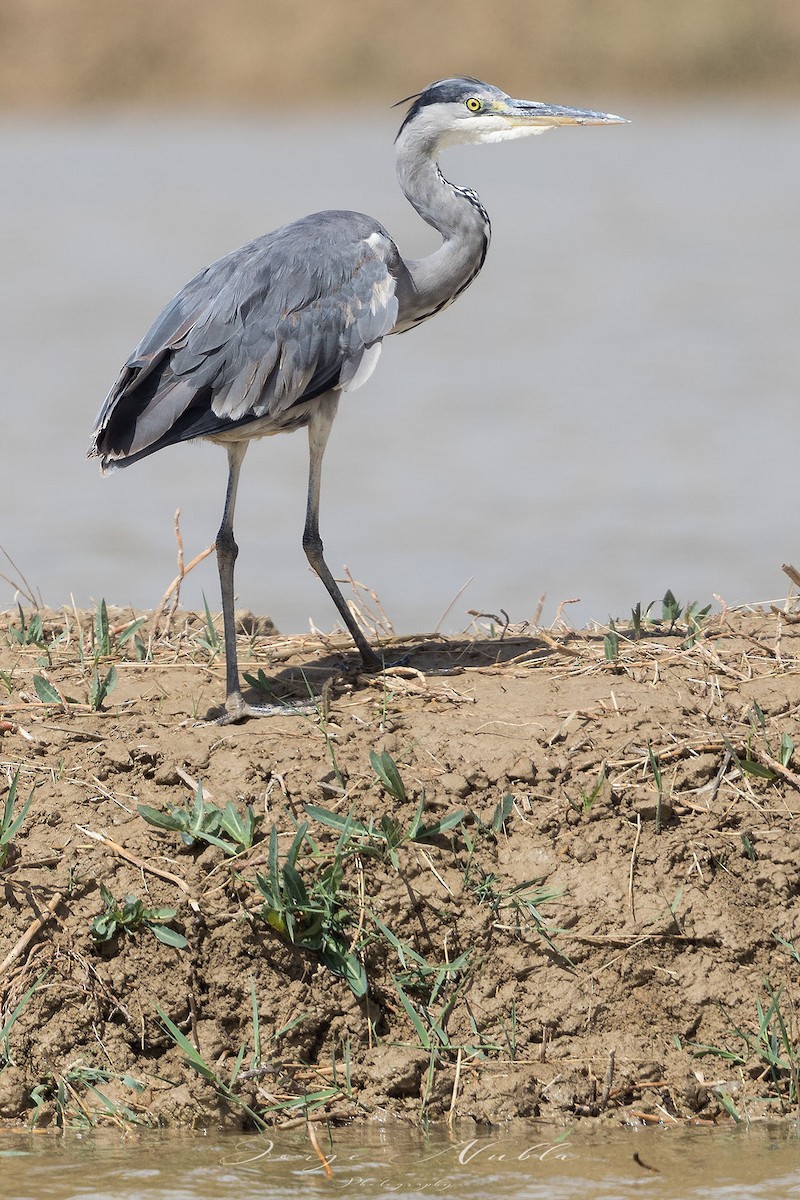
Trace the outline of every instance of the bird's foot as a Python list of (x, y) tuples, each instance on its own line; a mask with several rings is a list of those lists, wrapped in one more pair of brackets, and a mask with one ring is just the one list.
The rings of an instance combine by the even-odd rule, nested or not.
[(368, 646), (360, 649), (361, 661), (361, 669), (364, 673), (371, 674), (379, 673), (389, 668), (408, 665), (411, 656), (407, 653), (402, 655), (398, 658), (388, 658), (383, 652), (379, 653)]
[(312, 714), (319, 711), (320, 698), (313, 696), (302, 702), (288, 702), (260, 705), (247, 703), (239, 692), (233, 692), (226, 698), (225, 709), (222, 715), (207, 723), (223, 725), (238, 723), (250, 718), (303, 715)]
[(371, 674), (380, 673), (385, 667), (383, 656), (378, 654), (367, 647), (360, 648), (361, 665), (361, 669), (364, 673)]
[(410, 654), (405, 654), (397, 658), (388, 659), (382, 655), (375, 654), (370, 658), (365, 658), (362, 654), (362, 672), (369, 674), (373, 674), (380, 673), (391, 668), (408, 666), (410, 662)]

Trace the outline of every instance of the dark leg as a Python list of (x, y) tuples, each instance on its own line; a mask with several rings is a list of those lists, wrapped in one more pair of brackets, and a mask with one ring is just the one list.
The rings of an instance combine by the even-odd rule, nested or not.
[(233, 521), (240, 470), (248, 442), (230, 442), (227, 447), (229, 472), (225, 506), (221, 525), (217, 535), (216, 546), (222, 603), (226, 668), (226, 685), (225, 714), (218, 722), (224, 724), (238, 721), (247, 717), (285, 715), (293, 710), (302, 712), (313, 711), (314, 703), (289, 706), (280, 704), (268, 705), (251, 705), (245, 702), (240, 689), (234, 611), (234, 567), (238, 552), (233, 531)]
[(308, 427), (309, 447), (309, 479), (306, 518), (303, 536), (303, 547), (310, 564), (326, 588), (360, 653), (364, 669), (371, 672), (382, 670), (383, 662), (372, 648), (354, 619), (323, 557), (323, 546), (319, 530), (319, 510), (322, 460), (338, 405), (338, 394), (328, 393), (321, 398)]
[(227, 449), (229, 473), (223, 518), (216, 539), (216, 548), (222, 603), (226, 668), (226, 712), (233, 721), (243, 714), (244, 702), (240, 692), (234, 613), (234, 566), (239, 550), (234, 538), (233, 522), (240, 469), (248, 443), (243, 441), (229, 443)]

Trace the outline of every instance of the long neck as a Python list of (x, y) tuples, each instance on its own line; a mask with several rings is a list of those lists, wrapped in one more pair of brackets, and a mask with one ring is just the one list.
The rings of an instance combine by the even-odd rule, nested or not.
[(400, 290), (400, 309), (395, 332), (400, 332), (421, 322), (450, 304), (474, 279), (482, 267), (489, 244), (491, 229), (488, 215), (474, 191), (455, 186), (444, 178), (435, 159), (439, 146), (436, 139), (418, 135), (409, 129), (402, 129), (396, 144), (397, 174), (404, 194), (423, 219), (440, 233), (443, 240), (440, 248), (425, 258), (406, 261), (412, 287)]

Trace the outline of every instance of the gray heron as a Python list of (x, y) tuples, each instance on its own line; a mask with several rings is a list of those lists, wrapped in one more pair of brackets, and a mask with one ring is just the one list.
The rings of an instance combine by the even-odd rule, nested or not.
[(390, 234), (375, 219), (354, 211), (325, 211), (306, 216), (244, 245), (198, 273), (163, 310), (122, 369), (97, 418), (88, 456), (99, 456), (103, 470), (126, 467), (170, 444), (205, 437), (226, 447), (229, 476), (222, 519), (216, 540), (224, 629), (226, 690), (224, 722), (286, 710), (276, 705), (251, 705), (243, 699), (238, 670), (234, 613), (234, 513), (240, 470), (250, 439), (306, 427), (309, 441), (309, 472), (303, 548), (352, 637), (367, 671), (381, 670), (382, 662), (357, 624), (324, 559), (319, 520), (322, 460), (341, 395), (362, 386), (375, 370), (384, 337), (413, 328), (450, 305), (475, 278), (483, 265), (490, 238), (490, 220), (476, 192), (447, 181), (438, 165), (439, 152), (450, 145), (499, 141), (539, 133), (553, 126), (620, 123), (625, 119), (612, 114), (512, 98), (496, 87), (467, 76), (441, 79), (401, 103), (411, 103), (395, 140), (397, 174), (403, 193), (422, 218), (442, 236), (441, 247), (425, 258), (404, 260)]

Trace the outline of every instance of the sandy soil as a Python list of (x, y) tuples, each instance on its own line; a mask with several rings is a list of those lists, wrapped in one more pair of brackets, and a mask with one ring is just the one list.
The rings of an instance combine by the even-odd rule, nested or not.
[[(691, 627), (647, 626), (637, 642), (630, 631), (523, 631), (481, 627), (470, 639), (415, 638), (388, 647), (409, 662), (377, 678), (358, 676), (345, 640), (282, 639), (263, 622), (244, 617), (240, 649), (246, 672), (263, 672), (296, 701), (321, 692), (316, 710), (228, 727), (202, 722), (222, 692), (223, 662), (202, 618), (181, 613), (154, 639), (146, 621), (126, 637), (136, 613), (112, 611), (108, 629), (91, 613), (26, 613), (0, 617), (0, 816), (17, 769), (15, 816), (32, 794), (22, 825), (0, 841), (0, 1117), (75, 1124), (100, 1120), (233, 1125), (324, 1117), (505, 1120), (516, 1118), (715, 1121), (796, 1112), (800, 954), (800, 764), (792, 750), (798, 739), (800, 624), (792, 612), (726, 611)], [(229, 803), (259, 820), (253, 845), (239, 853), (147, 823), (137, 807), (191, 810), (202, 780), (207, 836), (231, 840), (212, 818)], [(91, 926), (106, 909), (101, 884), (118, 903), (135, 896), (147, 911), (139, 926), (98, 943)]]

